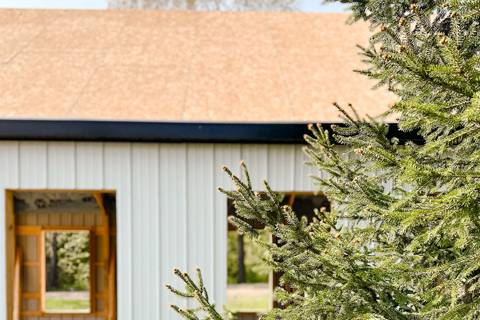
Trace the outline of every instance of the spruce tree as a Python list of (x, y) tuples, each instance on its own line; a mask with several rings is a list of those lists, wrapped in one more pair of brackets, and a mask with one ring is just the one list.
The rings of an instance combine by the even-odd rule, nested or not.
[[(344, 118), (344, 124), (327, 128), (316, 125), (310, 127), (311, 133), (306, 139), (310, 164), (328, 174), (325, 178), (315, 177), (320, 190), (332, 201), (332, 211), (318, 210), (314, 221), (309, 221), (282, 204), (282, 195), (274, 193), (265, 182), (265, 193), (252, 189), (246, 166), (242, 164), (243, 180), (226, 170), (235, 183), (236, 191), (220, 190), (233, 199), (238, 215), (231, 219), (243, 233), (255, 238), (257, 232), (250, 224), (252, 220), (258, 220), (278, 239), (278, 243), (268, 244), (268, 263), (273, 269), (282, 273), (281, 282), (294, 290), (277, 289), (277, 296), (283, 307), (271, 311), (264, 319), (480, 319), (480, 22), (480, 0), (447, 0), (433, 1), (341, 0), (351, 5), (353, 21), (361, 19), (371, 22), (373, 33), (369, 46), (360, 49), (368, 66), (362, 72), (398, 95), (399, 99), (387, 115), (396, 117), (403, 137), (417, 137), (410, 139), (400, 139), (389, 131), (389, 126), (380, 119), (358, 118), (353, 109), (338, 107)], [(200, 310), (177, 310), (188, 319), (227, 319), (214, 309), (202, 284), (194, 281), (186, 274), (176, 271), (186, 284), (186, 292), (173, 291), (200, 302)], [(348, 147), (343, 154), (334, 145), (333, 140)]]

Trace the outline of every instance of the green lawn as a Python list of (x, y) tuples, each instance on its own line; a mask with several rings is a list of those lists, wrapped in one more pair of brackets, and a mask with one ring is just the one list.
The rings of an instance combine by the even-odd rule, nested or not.
[(263, 312), (269, 310), (269, 296), (252, 297), (244, 296), (238, 296), (233, 299), (230, 299), (226, 305), (226, 309), (233, 312), (237, 312), (241, 311), (248, 312)]
[(77, 300), (65, 299), (59, 298), (47, 297), (45, 302), (47, 311), (71, 310), (83, 311), (87, 311), (86, 312), (90, 310), (90, 305), (88, 300)]

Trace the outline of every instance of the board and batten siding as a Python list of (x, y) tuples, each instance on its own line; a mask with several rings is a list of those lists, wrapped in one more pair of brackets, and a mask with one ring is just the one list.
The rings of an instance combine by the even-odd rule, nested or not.
[[(5, 189), (102, 189), (115, 190), (117, 195), (118, 320), (159, 319), (179, 319), (168, 306), (172, 303), (186, 305), (186, 301), (173, 296), (164, 287), (165, 283), (180, 285), (171, 272), (176, 267), (193, 272), (197, 266), (202, 269), (208, 290), (218, 306), (224, 305), (226, 299), (227, 203), (226, 197), (215, 189), (219, 186), (232, 188), (231, 181), (220, 168), (225, 164), (238, 174), (239, 160), (245, 160), (249, 168), (255, 187), (263, 190), (262, 180), (267, 179), (276, 191), (313, 191), (314, 187), (308, 175), (313, 171), (304, 165), (305, 158), (300, 145), (208, 144), (77, 142), (0, 141), (0, 206), (5, 209)], [(5, 293), (5, 262), (0, 266), (0, 292)], [(5, 236), (0, 236), (0, 253), (5, 261)], [(5, 301), (0, 306), (0, 320), (6, 320)], [(5, 231), (5, 219), (0, 219), (0, 229)]]

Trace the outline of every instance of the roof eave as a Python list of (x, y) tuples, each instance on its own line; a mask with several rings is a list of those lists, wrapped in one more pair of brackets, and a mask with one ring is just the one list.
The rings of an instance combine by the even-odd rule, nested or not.
[[(0, 119), (0, 140), (65, 141), (143, 142), (189, 143), (257, 143), (280, 144), (305, 144), (304, 135), (308, 133), (307, 123), (237, 123), (179, 122), (157, 122), (123, 121), (71, 120), (36, 120), (14, 119)], [(390, 123), (389, 136), (398, 138), (403, 142), (408, 140), (421, 141), (416, 133), (407, 133), (399, 131), (397, 123)], [(333, 123), (321, 123), (329, 131)]]

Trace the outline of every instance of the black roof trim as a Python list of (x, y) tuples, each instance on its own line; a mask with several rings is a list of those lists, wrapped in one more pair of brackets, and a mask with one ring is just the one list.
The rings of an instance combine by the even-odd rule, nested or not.
[[(61, 120), (18, 120), (2, 119), (0, 123), (0, 140), (44, 140), (67, 141), (107, 141), (140, 142), (185, 142), (208, 143), (271, 143), (304, 144), (303, 136), (308, 132), (307, 123), (200, 123), (178, 122), (151, 122), (117, 121)], [(401, 132), (396, 124), (390, 124), (390, 130), (389, 135), (399, 137), (401, 141), (411, 140), (420, 141), (418, 135)], [(330, 128), (333, 123), (324, 123), (325, 128)]]

